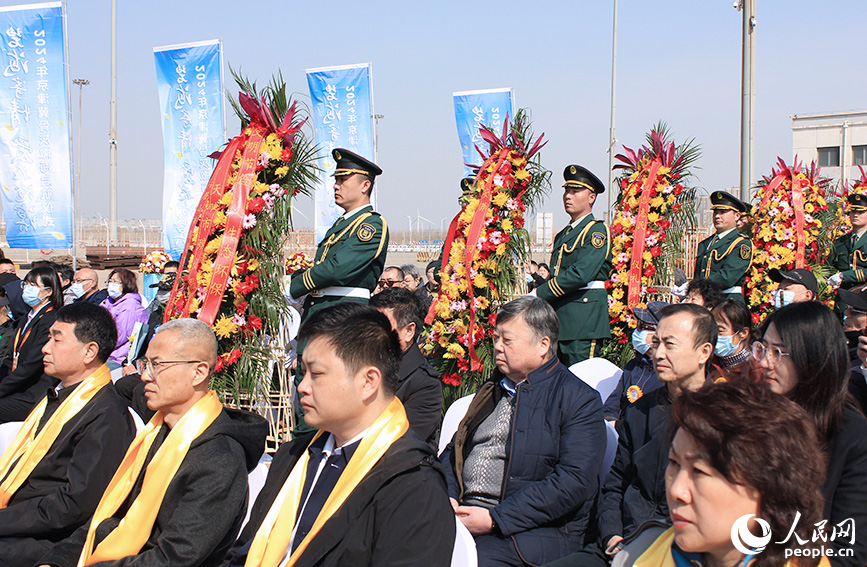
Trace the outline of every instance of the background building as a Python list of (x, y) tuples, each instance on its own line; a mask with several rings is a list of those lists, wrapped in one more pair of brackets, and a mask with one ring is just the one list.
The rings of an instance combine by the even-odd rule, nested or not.
[(806, 163), (815, 160), (822, 169), (822, 175), (844, 182), (860, 178), (859, 166), (867, 166), (867, 110), (860, 111), (836, 112), (792, 116), (793, 154)]

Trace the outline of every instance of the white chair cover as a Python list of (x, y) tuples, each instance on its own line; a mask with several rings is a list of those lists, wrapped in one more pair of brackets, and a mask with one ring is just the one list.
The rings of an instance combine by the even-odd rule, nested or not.
[(615, 389), (619, 381), (622, 374), (622, 370), (614, 364), (603, 358), (592, 358), (572, 365), (569, 370), (583, 381), (598, 391), (603, 403)]
[(439, 442), (438, 453), (441, 454), (453, 437), (475, 394), (471, 394), (455, 401), (448, 409), (443, 419)]

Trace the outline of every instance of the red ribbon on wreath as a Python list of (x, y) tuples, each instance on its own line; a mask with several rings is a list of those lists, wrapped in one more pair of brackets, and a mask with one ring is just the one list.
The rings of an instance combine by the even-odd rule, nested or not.
[(639, 303), (641, 287), (641, 276), (643, 272), (643, 254), (645, 250), (645, 237), (647, 232), (649, 208), (653, 190), (657, 182), (659, 169), (663, 165), (658, 157), (651, 162), (649, 172), (641, 192), (635, 230), (633, 237), (632, 253), (628, 278), (627, 305), (631, 310)]

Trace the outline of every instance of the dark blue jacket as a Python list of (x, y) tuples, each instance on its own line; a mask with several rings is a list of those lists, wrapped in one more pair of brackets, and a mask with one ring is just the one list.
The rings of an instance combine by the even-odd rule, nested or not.
[(663, 387), (645, 395), (625, 408), (623, 418), (618, 424), (619, 439), (615, 459), (603, 485), (598, 515), (600, 538), (604, 550), (610, 537), (616, 535), (627, 537), (644, 522), (651, 519), (660, 519), (667, 522), (668, 514), (665, 487), (665, 472), (668, 462), (667, 426), (672, 403), (667, 388)]
[[(603, 411), (606, 419), (618, 420), (622, 418), (628, 406), (637, 401), (641, 396), (646, 395), (662, 386), (655, 373), (651, 359), (647, 356), (636, 353), (635, 357), (625, 365), (620, 379), (616, 387), (604, 402)], [(634, 385), (639, 389), (642, 395), (635, 399), (630, 399), (629, 388)]]
[[(500, 503), (490, 511), (501, 535), (512, 539), (521, 557), (530, 564), (542, 564), (582, 549), (594, 501), (598, 491), (598, 475), (606, 445), (606, 436), (600, 396), (597, 392), (574, 375), (554, 357), (533, 372), (517, 388), (515, 407), (507, 444), (506, 462)], [(454, 437), (441, 456), (446, 474), (450, 496), (460, 502), (463, 490), (462, 470), (465, 459), (472, 449), (472, 438), (476, 429), (492, 412), (500, 398), (507, 395), (499, 383), (503, 375), (496, 371), (491, 379), (480, 387)]]

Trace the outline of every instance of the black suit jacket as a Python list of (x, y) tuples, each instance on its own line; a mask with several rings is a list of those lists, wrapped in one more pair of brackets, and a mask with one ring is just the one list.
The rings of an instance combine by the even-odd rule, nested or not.
[[(296, 563), (296, 567), (362, 565), (388, 565), (393, 567), (450, 566), (456, 530), (455, 517), (448, 499), (442, 469), (434, 458), (433, 451), (410, 430), (394, 443), (358, 485), (340, 508), (325, 524)], [(253, 507), (250, 518), (223, 566), (243, 565), (251, 542), (292, 469), (309, 444), (313, 433), (297, 438), (279, 449), (272, 463), (266, 482)]]
[(398, 375), (398, 379), (395, 395), (403, 403), (410, 426), (420, 437), (434, 448), (438, 445), (439, 432), (442, 420), (442, 383), (436, 370), (428, 363), (417, 346), (413, 343), (403, 355)]
[[(112, 383), (103, 388), (71, 419), (64, 425), (53, 445), (11, 499), (7, 507), (0, 510), (0, 565), (29, 565), (34, 563), (54, 544), (67, 537), (90, 519), (99, 501), (135, 434), (134, 426), (125, 401), (116, 392)], [(59, 404), (75, 388), (67, 387), (49, 403), (50, 410), (55, 410)]]
[[(826, 480), (822, 491), (825, 498), (825, 518), (829, 519), (828, 529), (849, 518), (853, 518), (856, 526), (867, 526), (867, 418), (859, 414), (857, 410), (847, 407), (844, 411), (844, 416), (839, 428), (826, 449), (828, 464)], [(854, 545), (848, 546), (849, 539), (839, 538), (827, 544), (837, 549), (854, 548), (854, 557), (833, 557), (832, 562), (833, 567), (863, 567), (867, 562), (867, 538), (856, 537)]]
[[(215, 566), (221, 562), (234, 539), (246, 514), (248, 486), (247, 472), (255, 466), (264, 449), (268, 428), (265, 419), (248, 412), (224, 409), (214, 422), (194, 441), (176, 474), (169, 484), (150, 535), (139, 554), (118, 560), (95, 563), (100, 567), (144, 567)], [(89, 522), (41, 558), (39, 563), (63, 567), (73, 567), (77, 564), (89, 527)], [(96, 542), (100, 542), (114, 529), (140, 491), (146, 467), (168, 434), (168, 428), (164, 425), (148, 454), (145, 465), (129, 496), (116, 515), (102, 522), (96, 530)]]
[(0, 399), (12, 396), (26, 400), (34, 405), (43, 397), (50, 382), (46, 383), (43, 378), (44, 372), (42, 348), (48, 340), (48, 332), (56, 317), (56, 310), (47, 311), (47, 305), (39, 313), (31, 324), (32, 329), (28, 335), (24, 327), (27, 323), (27, 316), (20, 318), (11, 334), (14, 342), (14, 336), (21, 330), (21, 339), (28, 336), (20, 344), (17, 366), (15, 371), (11, 371), (13, 354), (11, 343), (9, 353), (0, 366)]

